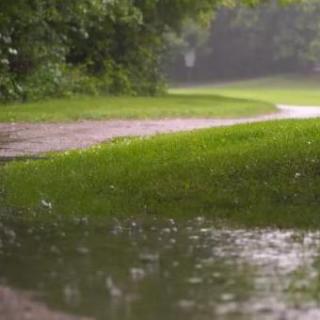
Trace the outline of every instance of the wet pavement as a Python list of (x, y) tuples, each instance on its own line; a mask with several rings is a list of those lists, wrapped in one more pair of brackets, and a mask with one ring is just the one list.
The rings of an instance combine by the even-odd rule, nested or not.
[(0, 151), (0, 158), (35, 155), (52, 151), (63, 151), (71, 149), (87, 148), (91, 146), (117, 137), (154, 135), (158, 133), (165, 133), (194, 130), (197, 129), (232, 125), (281, 119), (294, 119), (313, 118), (320, 117), (320, 107), (303, 107), (278, 105), (279, 112), (272, 114), (249, 118), (231, 119), (174, 119), (152, 120), (119, 120), (97, 121), (83, 121), (72, 123), (37, 123), (33, 124), (15, 123), (0, 123), (0, 134), (4, 133), (8, 134), (10, 138)]

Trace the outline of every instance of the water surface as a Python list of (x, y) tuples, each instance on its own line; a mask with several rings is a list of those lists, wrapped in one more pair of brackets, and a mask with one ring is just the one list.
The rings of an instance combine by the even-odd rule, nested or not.
[(35, 292), (37, 299), (46, 303), (52, 308), (75, 314), (90, 316), (95, 319), (122, 320), (167, 320), (246, 319), (320, 319), (319, 292), (319, 264), (320, 232), (268, 229), (235, 229), (217, 226), (215, 222), (200, 217), (186, 220), (179, 220), (145, 217), (140, 218), (95, 220), (86, 218), (75, 218), (68, 222), (60, 220), (32, 225), (21, 221), (3, 221), (0, 225), (0, 284)]

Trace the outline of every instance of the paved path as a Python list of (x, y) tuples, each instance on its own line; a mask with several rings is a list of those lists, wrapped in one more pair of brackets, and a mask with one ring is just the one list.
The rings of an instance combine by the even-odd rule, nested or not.
[(131, 136), (142, 136), (181, 131), (186, 131), (196, 129), (223, 126), (227, 126), (244, 123), (248, 123), (280, 119), (299, 119), (320, 117), (320, 107), (312, 107), (292, 106), (278, 105), (279, 112), (267, 115), (249, 118), (233, 119), (174, 119), (152, 120), (119, 120), (97, 121), (85, 121), (61, 124), (54, 123), (26, 124), (19, 123), (13, 124), (0, 123), (0, 133), (6, 133), (9, 137), (8, 141), (0, 150), (0, 158), (30, 155), (35, 155), (51, 151), (61, 151), (71, 149), (85, 148), (90, 146), (116, 137)]

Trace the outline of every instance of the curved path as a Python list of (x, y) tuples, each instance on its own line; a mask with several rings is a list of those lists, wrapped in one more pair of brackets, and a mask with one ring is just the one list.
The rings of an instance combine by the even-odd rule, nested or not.
[(0, 134), (8, 134), (8, 141), (2, 146), (0, 146), (0, 158), (7, 158), (19, 156), (35, 155), (52, 151), (62, 151), (72, 149), (85, 148), (90, 146), (116, 137), (133, 136), (142, 136), (181, 131), (186, 131), (196, 129), (223, 126), (228, 126), (237, 124), (282, 119), (299, 119), (320, 117), (320, 107), (296, 106), (292, 106), (278, 105), (279, 112), (271, 114), (248, 118), (228, 119), (174, 119), (152, 120), (118, 120), (96, 121), (84, 121), (72, 123), (40, 123), (35, 124), (17, 123), (0, 123)]

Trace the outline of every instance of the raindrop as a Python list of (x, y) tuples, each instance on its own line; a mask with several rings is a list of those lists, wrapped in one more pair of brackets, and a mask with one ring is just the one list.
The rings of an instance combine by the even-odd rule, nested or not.
[(80, 294), (78, 289), (75, 286), (68, 284), (64, 287), (63, 291), (66, 303), (70, 305), (77, 305), (79, 302)]
[(191, 277), (193, 278), (190, 278), (186, 281), (190, 284), (195, 285), (201, 284), (203, 281), (203, 279), (199, 277)]
[(41, 199), (41, 205), (46, 208), (51, 210), (52, 208), (52, 203), (43, 199), (42, 201)]
[(8, 238), (11, 243), (15, 242), (16, 238), (16, 234), (15, 231), (14, 231), (10, 229), (5, 229), (5, 234)]
[(52, 245), (50, 248), (50, 252), (55, 254), (59, 254), (60, 252), (60, 251), (56, 246)]
[(171, 233), (171, 232), (170, 228), (164, 228), (163, 230), (162, 228), (162, 233), (167, 234)]
[(189, 310), (194, 308), (196, 304), (193, 300), (182, 300), (178, 301), (178, 307), (184, 310)]
[(131, 268), (130, 271), (131, 278), (135, 281), (139, 281), (143, 279), (144, 278), (146, 274), (144, 270), (141, 268)]
[(200, 223), (204, 223), (205, 220), (204, 217), (199, 216), (199, 217), (196, 218), (196, 222)]
[(122, 296), (122, 292), (114, 283), (111, 277), (107, 277), (105, 282), (106, 288), (108, 291), (111, 297), (116, 298), (120, 298)]
[(224, 301), (231, 301), (235, 299), (233, 298), (235, 298), (233, 294), (227, 293), (225, 293), (221, 295), (221, 300)]
[(79, 247), (75, 250), (80, 254), (83, 255), (87, 255), (89, 253), (89, 249), (85, 247)]

